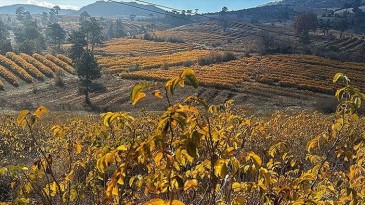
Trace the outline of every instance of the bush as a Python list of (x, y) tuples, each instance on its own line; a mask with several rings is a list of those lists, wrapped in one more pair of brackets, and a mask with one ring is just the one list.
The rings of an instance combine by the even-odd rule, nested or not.
[(207, 65), (215, 64), (216, 63), (227, 62), (232, 60), (236, 60), (238, 58), (233, 54), (235, 53), (229, 52), (224, 52), (223, 54), (215, 52), (213, 52), (209, 54), (210, 55), (200, 57), (198, 60), (198, 65), (202, 66)]
[(185, 40), (181, 38), (177, 37), (169, 37), (165, 40), (168, 42), (175, 43), (185, 43)]
[(190, 67), (194, 65), (195, 65), (196, 62), (194, 61), (191, 60), (183, 62), (182, 66), (186, 67)]
[(224, 52), (222, 57), (222, 61), (225, 62), (227, 62), (233, 60), (237, 60), (237, 58), (234, 53), (230, 52)]
[(54, 77), (54, 82), (55, 86), (60, 87), (64, 87), (65, 84), (64, 83), (62, 79), (60, 74), (56, 74)]

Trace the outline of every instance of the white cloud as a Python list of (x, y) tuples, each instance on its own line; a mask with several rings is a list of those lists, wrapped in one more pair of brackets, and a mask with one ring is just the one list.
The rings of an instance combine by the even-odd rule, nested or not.
[(58, 6), (62, 9), (69, 9), (77, 10), (81, 9), (77, 6), (73, 5), (64, 5), (60, 4), (60, 5), (44, 1), (31, 0), (27, 0), (28, 5), (29, 4), (31, 4), (35, 5), (49, 8), (53, 8), (54, 6)]

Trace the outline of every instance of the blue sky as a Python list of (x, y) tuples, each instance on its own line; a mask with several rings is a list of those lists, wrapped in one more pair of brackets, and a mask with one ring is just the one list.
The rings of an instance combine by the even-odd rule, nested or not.
[[(192, 10), (198, 8), (200, 13), (205, 12), (212, 12), (221, 10), (222, 7), (225, 6), (230, 10), (236, 10), (258, 6), (272, 1), (274, 0), (144, 0), (149, 2), (171, 7), (178, 9)], [(77, 9), (81, 7), (95, 2), (97, 0), (0, 0), (0, 6), (15, 4), (33, 4), (47, 7), (51, 7), (55, 5), (60, 5), (61, 8), (68, 8)], [(133, 1), (131, 0), (123, 0), (126, 1)]]

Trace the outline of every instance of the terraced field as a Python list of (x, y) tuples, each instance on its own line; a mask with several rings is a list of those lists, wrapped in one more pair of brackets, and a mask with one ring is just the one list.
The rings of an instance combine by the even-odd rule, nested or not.
[(171, 54), (152, 56), (130, 57), (101, 57), (98, 61), (104, 73), (119, 73), (123, 71), (145, 69), (164, 67), (165, 68), (173, 66), (180, 66), (187, 63), (191, 64), (195, 64), (200, 57), (209, 55), (213, 51), (205, 50), (192, 50), (190, 51), (184, 51)]
[[(281, 88), (291, 88), (316, 92), (321, 93), (332, 94), (335, 88), (332, 83), (331, 79), (333, 75), (339, 72), (346, 73), (352, 79), (352, 83), (360, 88), (364, 88), (365, 80), (364, 76), (365, 64), (341, 62), (319, 57), (304, 55), (269, 55), (261, 58), (257, 57), (252, 57), (221, 64), (216, 64), (212, 66), (196, 67), (193, 68), (196, 72), (202, 84), (210, 87), (230, 89), (236, 91), (257, 89), (258, 87), (267, 93), (278, 93), (274, 90)], [(175, 69), (155, 69), (148, 71), (138, 71), (120, 74), (122, 78), (131, 79), (145, 79), (161, 81), (165, 81), (183, 70), (183, 68)]]
[(340, 38), (326, 43), (321, 46), (325, 49), (334, 49), (343, 52), (352, 52), (357, 51), (363, 49), (365, 45), (365, 41), (364, 39), (356, 38)]
[(95, 49), (96, 53), (100, 55), (115, 56), (124, 56), (122, 57), (128, 56), (135, 57), (139, 56), (158, 55), (165, 55), (194, 49), (194, 45), (183, 43), (178, 43), (180, 44), (165, 42), (156, 42), (138, 39), (134, 39), (120, 38), (121, 39), (116, 39), (105, 42), (103, 46)]
[(58, 57), (48, 54), (44, 56), (39, 54), (35, 54), (32, 56), (23, 53), (19, 55), (11, 52), (7, 52), (5, 56), (0, 54), (0, 75), (1, 79), (0, 84), (0, 89), (3, 90), (5, 89), (5, 84), (13, 85), (11, 86), (15, 87), (19, 87), (23, 82), (31, 84), (37, 81), (44, 81), (47, 77), (51, 78), (56, 74), (54, 73), (65, 74), (63, 73), (76, 74), (70, 62), (71, 60), (67, 57), (63, 55), (58, 55)]
[[(214, 21), (208, 21), (210, 22), (197, 23), (186, 25), (163, 31), (157, 31), (153, 33), (157, 36), (165, 38), (176, 37), (183, 39), (185, 42), (193, 44), (201, 48), (218, 49), (228, 51), (240, 52), (249, 51), (253, 51), (257, 52), (260, 46), (262, 39), (269, 39), (272, 44), (278, 44), (283, 42), (287, 45), (296, 45), (298, 39), (293, 38), (294, 34), (290, 29), (281, 28), (281, 30), (267, 26), (258, 26), (250, 24), (237, 22), (231, 22), (226, 25), (226, 29), (223, 28), (223, 25)], [(278, 31), (282, 35), (277, 35)]]

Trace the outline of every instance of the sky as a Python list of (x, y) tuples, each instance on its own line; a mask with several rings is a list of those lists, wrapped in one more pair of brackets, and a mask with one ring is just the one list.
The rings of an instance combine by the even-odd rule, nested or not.
[[(199, 9), (199, 13), (213, 12), (220, 11), (223, 6), (225, 6), (230, 10), (237, 10), (247, 8), (255, 7), (272, 1), (274, 0), (143, 0), (148, 2), (183, 10), (193, 10), (197, 8)], [(95, 2), (97, 0), (0, 0), (0, 6), (10, 5), (15, 4), (32, 4), (47, 7), (52, 7), (58, 5), (63, 9), (72, 9), (77, 10), (83, 6), (90, 4)], [(125, 1), (134, 1), (132, 0), (122, 0)]]

